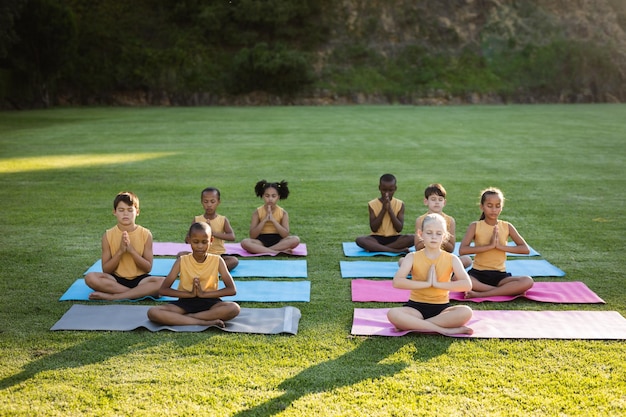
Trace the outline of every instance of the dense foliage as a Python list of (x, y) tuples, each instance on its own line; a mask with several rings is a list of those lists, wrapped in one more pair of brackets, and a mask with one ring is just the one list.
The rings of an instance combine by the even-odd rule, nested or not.
[(390, 102), (413, 102), (422, 97), (466, 97), (477, 95), (496, 97), (503, 101), (605, 101), (609, 98), (626, 99), (624, 69), (613, 53), (617, 45), (598, 46), (598, 39), (572, 39), (556, 22), (521, 2), (512, 24), (509, 17), (483, 22), (478, 40), (461, 39), (454, 28), (444, 27), (419, 10), (407, 11), (398, 24), (420, 28), (420, 32), (407, 41), (395, 44), (378, 33), (381, 25), (375, 15), (362, 24), (359, 33), (344, 34), (341, 28), (341, 5), (325, 0), (136, 0), (131, 2), (116, 0), (6, 0), (0, 10), (0, 97), (4, 103), (17, 107), (45, 106), (58, 103), (89, 104), (115, 104), (125, 95), (145, 104), (211, 104), (258, 92), (291, 100), (312, 96), (351, 97), (358, 95), (381, 97)]

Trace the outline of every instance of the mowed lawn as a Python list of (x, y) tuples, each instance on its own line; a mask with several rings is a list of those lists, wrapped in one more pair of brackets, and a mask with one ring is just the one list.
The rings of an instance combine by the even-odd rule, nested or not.
[[(624, 341), (462, 339), (416, 334), (398, 338), (350, 336), (353, 308), (389, 307), (393, 304), (350, 302), (350, 280), (340, 277), (341, 243), (368, 232), (367, 201), (378, 196), (378, 176), (389, 171), (398, 177), (397, 197), (406, 203), (405, 231), (413, 232), (415, 218), (424, 212), (423, 190), (431, 182), (441, 182), (449, 192), (446, 212), (456, 218), (458, 241), (471, 221), (479, 218), (479, 191), (491, 185), (502, 189), (507, 200), (501, 218), (510, 221), (542, 257), (566, 272), (566, 277), (537, 280), (582, 281), (607, 302), (602, 305), (548, 304), (522, 300), (505, 303), (468, 303), (473, 309), (617, 311), (625, 316), (626, 105), (513, 105), (440, 107), (384, 106), (212, 108), (85, 108), (0, 113), (0, 353), (0, 415), (183, 416), (401, 416), (424, 415), (467, 416), (613, 416), (626, 414), (626, 346)], [(302, 314), (297, 336), (230, 334), (214, 329), (199, 333), (149, 332), (53, 332), (49, 330), (73, 304), (58, 298), (100, 255), (101, 234), (114, 224), (111, 201), (117, 192), (130, 189), (139, 195), (142, 210), (136, 222), (152, 230), (155, 241), (182, 241), (193, 215), (201, 214), (200, 191), (207, 186), (218, 186), (223, 194), (219, 212), (229, 218), (239, 240), (246, 238), (252, 211), (261, 203), (252, 190), (257, 180), (287, 180), (292, 194), (281, 204), (289, 211), (292, 231), (308, 245), (308, 278), (312, 284), (310, 303), (242, 303), (243, 307), (297, 306)]]

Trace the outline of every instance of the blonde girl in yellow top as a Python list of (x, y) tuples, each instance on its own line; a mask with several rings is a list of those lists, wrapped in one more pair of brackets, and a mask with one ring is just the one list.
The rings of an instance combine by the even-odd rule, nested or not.
[[(219, 297), (236, 295), (236, 286), (221, 256), (209, 253), (209, 249), (212, 241), (212, 234), (210, 226), (204, 222), (198, 222), (191, 225), (187, 237), (192, 249), (191, 253), (177, 258), (170, 272), (163, 282), (159, 292), (163, 296), (179, 297), (179, 299), (168, 304), (149, 308), (147, 316), (150, 320), (163, 325), (216, 325), (224, 328), (224, 322), (232, 319), (239, 314), (240, 308), (237, 303), (222, 301)], [(178, 290), (171, 288), (176, 278), (179, 278)], [(224, 288), (218, 290), (218, 283), (220, 276), (224, 284)]]
[[(480, 220), (471, 223), (461, 243), (459, 250), (460, 255), (475, 254), (472, 268), (469, 272), (473, 285), (473, 289), (466, 292), (466, 298), (483, 297), (505, 295), (517, 295), (522, 294), (533, 286), (534, 282), (530, 276), (514, 276), (506, 271), (506, 253), (523, 254), (529, 254), (529, 248), (526, 242), (513, 225), (505, 221), (499, 220), (504, 204), (504, 195), (498, 188), (488, 188), (481, 192), (480, 206), (482, 213)], [(510, 236), (515, 246), (506, 245)]]
[(263, 179), (255, 184), (255, 192), (257, 196), (263, 199), (264, 204), (256, 209), (252, 214), (249, 237), (241, 241), (242, 248), (251, 253), (289, 253), (301, 242), (298, 236), (290, 235), (289, 220), (289, 216), (286, 210), (279, 206), (278, 202), (287, 198), (289, 194), (288, 183), (285, 181), (270, 183)]
[(442, 250), (442, 244), (447, 238), (446, 222), (443, 216), (434, 213), (426, 215), (417, 232), (424, 243), (424, 249), (409, 253), (404, 259), (393, 279), (393, 287), (411, 290), (409, 301), (401, 307), (391, 308), (388, 312), (388, 320), (399, 330), (413, 330), (421, 332), (434, 332), (446, 335), (457, 334), (473, 334), (472, 329), (464, 325), (472, 318), (472, 310), (466, 305), (451, 305), (449, 301), (449, 291), (463, 292), (471, 290), (472, 283), (460, 260), (456, 255)]

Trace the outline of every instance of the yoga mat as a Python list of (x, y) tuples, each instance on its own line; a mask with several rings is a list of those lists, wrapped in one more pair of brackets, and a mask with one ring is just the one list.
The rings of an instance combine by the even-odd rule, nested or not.
[[(388, 252), (370, 252), (365, 250), (357, 245), (356, 242), (343, 242), (342, 244), (344, 255), (348, 257), (361, 257), (384, 256), (389, 256), (394, 257), (403, 255), (402, 253)], [(414, 251), (415, 247), (414, 246), (410, 248), (410, 251)]]
[[(150, 274), (154, 276), (167, 276), (169, 273), (175, 261), (175, 258), (153, 258), (153, 266)], [(83, 275), (85, 275), (90, 272), (102, 272), (102, 263), (101, 258), (85, 271)]]
[[(153, 254), (156, 256), (174, 256), (183, 251), (190, 251), (190, 245), (185, 243), (167, 242), (153, 242)], [(253, 254), (246, 251), (241, 247), (240, 243), (225, 243), (224, 246), (227, 254), (232, 255), (237, 255), (243, 257), (268, 256), (276, 256), (276, 254), (270, 253)], [(292, 250), (294, 251), (288, 255), (299, 256), (307, 256), (307, 249), (306, 244), (302, 243)]]
[[(236, 268), (230, 272), (233, 277), (272, 277), (295, 278), (307, 278), (307, 265), (306, 260), (241, 260)], [(158, 276), (167, 276), (176, 260), (172, 258), (154, 258), (151, 275)], [(84, 274), (92, 272), (102, 272), (101, 260), (97, 260)]]
[[(510, 301), (520, 297), (539, 302), (560, 303), (603, 303), (605, 302), (582, 282), (535, 282), (534, 286), (523, 295), (513, 296), (499, 296), (465, 299), (463, 292), (450, 292), (450, 300), (480, 302), (486, 301), (501, 302)], [(403, 303), (408, 300), (410, 291), (394, 288), (391, 281), (376, 281), (364, 279), (356, 279), (351, 281), (352, 297), (352, 302), (399, 302)]]
[[(310, 302), (310, 281), (264, 281), (236, 281), (237, 292), (236, 296), (221, 297), (225, 301), (276, 302)], [(58, 301), (89, 301), (89, 294), (94, 291), (86, 285), (84, 279), (77, 279), (61, 297)], [(140, 299), (126, 299), (117, 301), (138, 301), (146, 299), (158, 301), (169, 301), (176, 300), (176, 298), (164, 296), (156, 298), (147, 296)], [(172, 288), (178, 288), (178, 280), (177, 279)], [(223, 288), (224, 284), (220, 280), (219, 288)]]
[[(394, 275), (398, 268), (397, 262), (367, 261), (340, 261), (341, 278), (393, 278)], [(545, 260), (517, 259), (519, 260), (507, 260), (506, 263), (507, 272), (509, 272), (514, 276), (527, 275), (533, 277), (560, 277), (565, 276), (565, 272)]]
[[(626, 320), (617, 311), (527, 311), (501, 310), (483, 311), (479, 310), (474, 312), (473, 317), (466, 325), (474, 330), (474, 335), (455, 335), (452, 337), (492, 338), (509, 339), (581, 339), (622, 340), (626, 339)], [(351, 334), (355, 335), (402, 336), (413, 332), (409, 331), (396, 331), (386, 316), (388, 309), (355, 309)]]
[(168, 330), (178, 332), (200, 332), (212, 327), (228, 332), (264, 334), (277, 334), (282, 333), (297, 334), (298, 326), (301, 315), (299, 309), (290, 306), (279, 308), (242, 308), (240, 314), (232, 320), (226, 322), (226, 327), (192, 325), (188, 326), (162, 326), (152, 322), (147, 317), (147, 311), (151, 306), (135, 305), (88, 305), (74, 304), (50, 330), (54, 331), (63, 330), (72, 330), (129, 331), (141, 328), (145, 328), (154, 332), (162, 330)]
[(286, 278), (307, 278), (307, 260), (240, 260), (238, 265), (231, 273), (232, 277), (270, 277), (275, 278), (279, 277)]
[[(360, 247), (354, 242), (343, 242), (342, 244), (344, 255), (348, 257), (361, 257), (384, 256), (389, 256), (393, 257), (402, 255), (397, 253), (391, 252), (369, 252), (365, 250)], [(529, 254), (517, 254), (507, 253), (507, 256), (518, 257), (528, 257), (539, 256), (539, 253), (529, 245), (530, 250)], [(455, 248), (453, 252), (455, 255), (459, 256), (460, 241), (455, 243)], [(513, 246), (516, 244), (513, 242), (508, 242), (508, 246)], [(413, 245), (410, 249), (410, 251), (415, 251), (415, 247)]]
[[(507, 256), (516, 257), (533, 257), (541, 255), (533, 248), (529, 245), (529, 254), (520, 254), (508, 253), (507, 251)], [(455, 244), (455, 248), (453, 252), (453, 254), (459, 256), (459, 250), (461, 242), (456, 242)], [(510, 241), (506, 244), (509, 246), (515, 246), (515, 242)], [(474, 246), (474, 243), (472, 241), (471, 246)]]

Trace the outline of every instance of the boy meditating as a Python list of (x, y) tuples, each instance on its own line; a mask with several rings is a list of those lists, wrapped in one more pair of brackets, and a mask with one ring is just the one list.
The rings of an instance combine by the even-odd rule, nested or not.
[[(181, 256), (176, 260), (170, 272), (163, 282), (160, 291), (161, 295), (180, 298), (165, 305), (151, 307), (148, 311), (148, 317), (151, 321), (164, 325), (202, 325), (224, 327), (226, 321), (233, 319), (240, 313), (240, 308), (237, 303), (230, 301), (224, 301), (219, 297), (236, 295), (236, 287), (224, 260), (221, 256), (209, 253), (209, 249), (212, 241), (212, 232), (208, 223), (202, 222), (196, 222), (191, 225), (187, 235), (187, 240), (191, 246), (193, 252)], [(224, 284), (224, 288), (219, 289), (218, 284), (220, 277)], [(177, 289), (171, 288), (178, 277), (179, 281)]]
[(405, 205), (403, 201), (395, 198), (394, 194), (397, 189), (396, 179), (394, 175), (390, 174), (383, 174), (379, 180), (379, 189), (381, 196), (368, 202), (371, 235), (357, 237), (356, 244), (367, 251), (372, 252), (382, 252), (405, 253), (409, 252), (409, 248), (414, 244), (414, 234), (399, 234), (403, 230)]
[(131, 192), (120, 192), (115, 198), (113, 204), (113, 214), (117, 220), (117, 224), (105, 232), (102, 238), (102, 272), (90, 272), (85, 277), (86, 284), (95, 291), (88, 296), (93, 300), (107, 300), (136, 299), (148, 296), (156, 296), (164, 278), (149, 275), (153, 262), (153, 242), (150, 230), (136, 224), (136, 218), (139, 214), (139, 198)]

